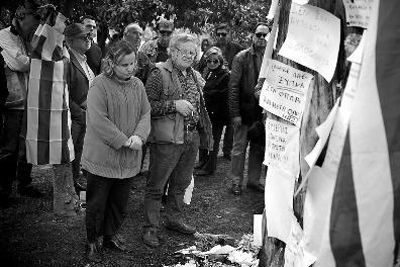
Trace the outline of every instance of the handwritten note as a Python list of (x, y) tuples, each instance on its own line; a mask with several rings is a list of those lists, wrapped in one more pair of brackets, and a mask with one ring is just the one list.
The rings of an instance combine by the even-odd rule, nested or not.
[(336, 17), (328, 12), (320, 8), (306, 4), (300, 5), (292, 3), (289, 20), (288, 32), (284, 43), (279, 53), (281, 55), (318, 72), (329, 82), (332, 78), (335, 70), (338, 55), (340, 38), (340, 20)]
[(355, 26), (364, 28), (368, 28), (368, 24), (372, 7), (373, 0), (343, 0), (344, 6), (345, 4), (346, 14), (346, 21), (348, 26)]
[(260, 96), (260, 106), (261, 106), (268, 111), (300, 127), (302, 115), (303, 113), (307, 94), (312, 76), (311, 74), (298, 70), (275, 60), (270, 60), (268, 65), (267, 74)]
[(273, 166), (279, 168), (283, 171), (287, 172), (295, 176), (299, 173), (299, 128), (284, 122), (277, 121), (269, 118), (267, 118), (266, 123), (266, 147), (265, 151), (264, 164), (268, 166)]

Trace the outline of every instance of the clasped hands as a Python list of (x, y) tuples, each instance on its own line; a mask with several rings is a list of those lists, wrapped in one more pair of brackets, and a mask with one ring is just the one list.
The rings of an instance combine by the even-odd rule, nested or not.
[(136, 135), (132, 135), (132, 136), (128, 138), (128, 139), (124, 144), (123, 146), (129, 148), (133, 150), (138, 150), (142, 149), (142, 145), (143, 145), (142, 139), (138, 136)]
[(182, 115), (186, 117), (193, 113), (195, 110), (195, 109), (192, 104), (188, 101), (186, 100), (182, 100), (183, 99), (179, 100), (175, 100), (176, 111)]

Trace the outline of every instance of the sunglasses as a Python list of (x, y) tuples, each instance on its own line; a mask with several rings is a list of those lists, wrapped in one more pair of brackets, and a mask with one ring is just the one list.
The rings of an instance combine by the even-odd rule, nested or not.
[(220, 37), (224, 37), (227, 36), (227, 33), (223, 32), (221, 33), (216, 33), (216, 36)]
[(265, 33), (257, 33), (255, 34), (257, 38), (264, 38), (268, 35)]
[(219, 60), (210, 60), (210, 59), (206, 61), (208, 64), (219, 64)]
[(171, 35), (172, 32), (170, 31), (161, 30), (158, 32), (162, 35)]
[(86, 41), (91, 41), (92, 39), (90, 35), (89, 34), (87, 35), (78, 37), (78, 39)]

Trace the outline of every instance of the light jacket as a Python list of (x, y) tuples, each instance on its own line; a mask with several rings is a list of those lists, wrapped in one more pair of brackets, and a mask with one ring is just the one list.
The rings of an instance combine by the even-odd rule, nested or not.
[(6, 76), (8, 92), (9, 92), (5, 105), (6, 108), (19, 109), (24, 109), (24, 103), (26, 96), (30, 61), (23, 41), (19, 35), (12, 33), (11, 27), (9, 27), (4, 29), (0, 30), (0, 43), (1, 53), (4, 59), (5, 65), (4, 71)]

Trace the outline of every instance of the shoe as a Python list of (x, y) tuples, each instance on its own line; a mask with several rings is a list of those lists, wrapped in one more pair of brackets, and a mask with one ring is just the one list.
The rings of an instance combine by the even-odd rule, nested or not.
[(97, 238), (96, 241), (96, 245), (98, 252), (101, 252), (103, 249), (103, 236), (101, 236)]
[(20, 187), (18, 189), (18, 193), (21, 195), (29, 197), (37, 198), (41, 198), (43, 195), (39, 190), (35, 188), (31, 185), (26, 186)]
[(102, 261), (101, 256), (96, 245), (96, 243), (88, 243), (86, 249), (86, 255), (87, 259), (93, 262), (97, 262), (97, 263)]
[(82, 191), (86, 191), (87, 190), (86, 186), (82, 184), (79, 182), (74, 182), (75, 191), (78, 192)]
[(167, 229), (179, 232), (183, 234), (187, 234), (190, 235), (195, 233), (196, 231), (197, 230), (193, 227), (184, 223), (185, 222), (179, 221), (168, 221), (165, 225), (165, 226)]
[(262, 193), (264, 192), (264, 187), (260, 184), (250, 183), (247, 185), (247, 189), (248, 188), (252, 190), (257, 192)]
[(241, 189), (239, 185), (234, 184), (232, 187), (232, 193), (237, 196), (241, 194)]
[(161, 244), (160, 243), (157, 233), (157, 230), (151, 228), (147, 228), (149, 229), (146, 229), (142, 237), (143, 242), (147, 245), (151, 247), (157, 247)]
[(107, 248), (121, 252), (127, 252), (128, 250), (129, 249), (125, 246), (124, 241), (123, 241), (121, 236), (117, 234), (116, 234), (111, 237), (105, 237), (104, 240), (103, 246)]
[(203, 170), (205, 169), (201, 169), (195, 172), (196, 177), (197, 176), (206, 176), (213, 175), (214, 173), (213, 171)]

